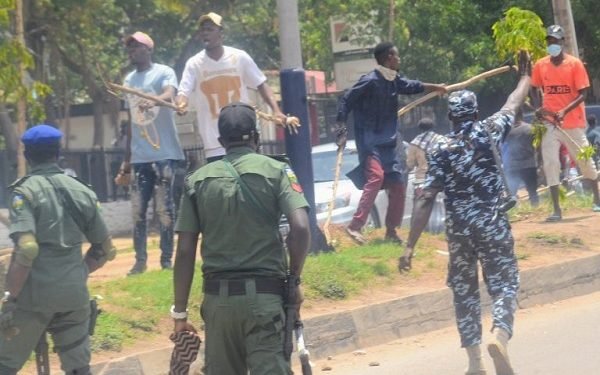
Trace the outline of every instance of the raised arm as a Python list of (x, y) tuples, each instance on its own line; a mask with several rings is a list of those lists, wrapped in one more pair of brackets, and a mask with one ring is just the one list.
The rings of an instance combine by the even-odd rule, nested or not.
[(528, 94), (530, 89), (531, 79), (531, 63), (529, 55), (526, 51), (520, 51), (518, 64), (520, 76), (520, 79), (517, 86), (509, 96), (506, 102), (502, 108), (504, 110), (508, 110), (515, 114), (519, 108), (520, 108)]

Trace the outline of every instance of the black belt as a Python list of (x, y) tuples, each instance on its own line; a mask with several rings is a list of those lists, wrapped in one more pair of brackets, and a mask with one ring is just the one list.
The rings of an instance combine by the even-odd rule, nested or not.
[[(285, 280), (273, 278), (254, 278), (256, 293), (267, 294), (274, 294), (283, 296), (285, 284)], [(246, 295), (246, 279), (235, 279), (233, 280), (225, 280), (228, 285), (228, 295), (233, 296)], [(219, 295), (221, 280), (217, 279), (205, 279), (203, 285), (203, 290), (205, 294), (215, 295)]]

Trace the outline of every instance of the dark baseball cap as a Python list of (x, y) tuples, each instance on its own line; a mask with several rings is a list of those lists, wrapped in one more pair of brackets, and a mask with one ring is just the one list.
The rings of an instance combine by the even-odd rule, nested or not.
[(546, 38), (551, 37), (552, 37), (559, 40), (564, 39), (564, 32), (563, 28), (559, 25), (552, 25), (547, 28)]
[(222, 139), (230, 141), (245, 141), (250, 140), (252, 134), (256, 132), (256, 114), (254, 108), (247, 104), (240, 102), (235, 102), (227, 105), (221, 109), (218, 121), (218, 128), (220, 136)]

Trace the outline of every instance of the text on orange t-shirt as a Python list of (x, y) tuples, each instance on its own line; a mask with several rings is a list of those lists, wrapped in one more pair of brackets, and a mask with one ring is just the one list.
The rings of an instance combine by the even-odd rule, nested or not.
[[(563, 109), (567, 106), (579, 95), (579, 91), (590, 86), (588, 75), (582, 62), (578, 59), (565, 53), (564, 59), (561, 64), (557, 66), (552, 63), (549, 55), (537, 61), (533, 68), (531, 85), (543, 89), (543, 107), (553, 112), (557, 112)], [(583, 102), (566, 114), (563, 123), (563, 128), (584, 128), (586, 124), (585, 109)]]

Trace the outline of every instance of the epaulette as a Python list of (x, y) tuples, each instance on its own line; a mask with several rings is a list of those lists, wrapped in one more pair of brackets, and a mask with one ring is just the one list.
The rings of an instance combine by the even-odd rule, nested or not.
[(285, 154), (273, 155), (264, 154), (264, 156), (271, 158), (280, 162), (287, 163), (285, 164), (291, 165), (289, 158)]
[(94, 190), (93, 189), (92, 185), (91, 185), (77, 177), (75, 176), (67, 175), (65, 175), (74, 179), (85, 186), (86, 187), (92, 190)]
[(26, 175), (16, 180), (11, 184), (7, 187), (12, 190), (18, 187), (19, 186), (28, 179), (32, 175)]

